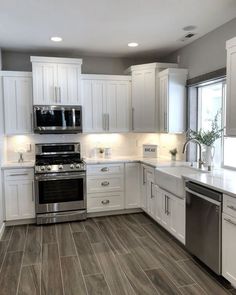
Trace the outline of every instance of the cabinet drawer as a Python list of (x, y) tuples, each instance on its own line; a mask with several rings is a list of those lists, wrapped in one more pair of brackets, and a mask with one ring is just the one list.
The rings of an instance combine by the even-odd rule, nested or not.
[(33, 180), (34, 178), (34, 173), (33, 169), (6, 169), (8, 170), (4, 170), (4, 176), (5, 180), (9, 181), (20, 180)]
[(236, 218), (236, 198), (226, 195), (223, 195), (223, 212), (228, 214)]
[(118, 191), (122, 191), (123, 189), (123, 175), (119, 176), (115, 176), (99, 177), (88, 177), (87, 182), (87, 193), (97, 193), (101, 192)]
[(87, 175), (100, 175), (117, 174), (123, 174), (124, 170), (124, 164), (101, 164), (97, 165), (87, 165)]
[(116, 192), (112, 193), (105, 193), (89, 194), (87, 197), (87, 211), (90, 212), (98, 212), (114, 210), (119, 210), (124, 209), (124, 194), (121, 192), (122, 193)]

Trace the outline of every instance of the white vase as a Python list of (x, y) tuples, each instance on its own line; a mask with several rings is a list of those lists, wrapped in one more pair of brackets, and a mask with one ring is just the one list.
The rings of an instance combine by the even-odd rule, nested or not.
[(211, 146), (203, 145), (202, 156), (204, 162), (204, 166), (209, 168), (211, 169), (213, 165), (213, 161), (215, 152), (215, 148), (212, 144)]

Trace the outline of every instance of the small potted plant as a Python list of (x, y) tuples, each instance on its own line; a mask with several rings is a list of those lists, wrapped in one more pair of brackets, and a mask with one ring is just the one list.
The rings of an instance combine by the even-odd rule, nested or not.
[(176, 157), (177, 153), (178, 153), (177, 148), (173, 148), (175, 149), (171, 149), (169, 152), (171, 155), (171, 159), (172, 161), (176, 161)]
[(214, 156), (215, 150), (214, 144), (217, 139), (221, 138), (224, 128), (220, 128), (218, 124), (220, 120), (221, 110), (219, 110), (216, 114), (214, 118), (211, 122), (211, 129), (209, 130), (203, 130), (202, 127), (199, 131), (195, 131), (191, 129), (188, 131), (188, 135), (190, 139), (195, 139), (199, 141), (202, 145), (203, 149), (203, 160), (205, 164), (208, 168), (211, 168)]

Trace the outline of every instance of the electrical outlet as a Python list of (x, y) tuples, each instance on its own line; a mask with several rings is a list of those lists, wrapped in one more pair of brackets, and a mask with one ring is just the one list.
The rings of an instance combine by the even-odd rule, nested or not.
[(32, 150), (32, 145), (29, 143), (27, 143), (25, 144), (26, 150), (29, 154)]

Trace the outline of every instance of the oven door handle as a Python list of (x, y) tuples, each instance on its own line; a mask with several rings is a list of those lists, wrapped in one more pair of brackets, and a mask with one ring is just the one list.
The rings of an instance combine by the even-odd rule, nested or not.
[(49, 181), (64, 180), (78, 179), (85, 178), (85, 174), (77, 176), (61, 176), (45, 177), (41, 177), (35, 176), (35, 180), (38, 181)]

